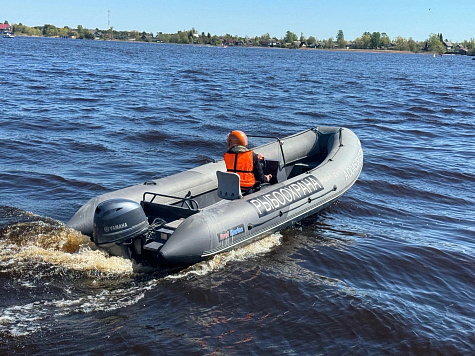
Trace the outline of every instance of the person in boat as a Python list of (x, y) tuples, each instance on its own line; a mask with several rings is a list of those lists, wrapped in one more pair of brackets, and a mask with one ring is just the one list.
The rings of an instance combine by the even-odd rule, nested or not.
[(265, 175), (263, 171), (262, 162), (264, 158), (261, 154), (257, 154), (251, 150), (247, 148), (248, 142), (247, 136), (244, 132), (237, 130), (229, 132), (227, 139), (228, 150), (223, 156), (226, 166), (228, 172), (233, 172), (239, 174), (241, 189), (243, 195), (258, 191), (261, 183), (269, 183), (272, 177), (272, 174)]

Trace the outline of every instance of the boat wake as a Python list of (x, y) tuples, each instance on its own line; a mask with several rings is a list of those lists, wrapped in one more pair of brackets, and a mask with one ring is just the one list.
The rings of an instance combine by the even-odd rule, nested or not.
[(216, 255), (211, 259), (193, 265), (175, 274), (171, 274), (163, 278), (166, 280), (180, 280), (192, 278), (196, 276), (203, 276), (215, 271), (222, 270), (229, 262), (240, 262), (270, 252), (272, 248), (280, 245), (282, 236), (280, 233), (275, 233), (271, 235), (239, 249), (226, 252)]
[(68, 228), (62, 223), (52, 219), (44, 218), (31, 214), (30, 221), (17, 222), (0, 228), (0, 273), (11, 273), (25, 277), (31, 275), (37, 279), (48, 276), (73, 274), (76, 279), (80, 274), (84, 277), (96, 277), (111, 278), (120, 275), (129, 275), (133, 273), (132, 262), (121, 258), (113, 257), (95, 248), (88, 237), (72, 229)]
[[(4, 293), (0, 306), (0, 336), (17, 338), (52, 328), (65, 316), (75, 313), (91, 313), (99, 311), (111, 311), (136, 304), (145, 297), (146, 292), (157, 288), (167, 282), (174, 283), (200, 277), (222, 269), (229, 263), (243, 261), (266, 253), (281, 243), (281, 234), (274, 234), (240, 249), (217, 255), (210, 259), (181, 270), (155, 271), (148, 274), (147, 269), (135, 264), (130, 260), (111, 256), (99, 250), (94, 250), (89, 238), (57, 221), (21, 211), (21, 216), (0, 225), (0, 286)], [(30, 295), (29, 299), (9, 300), (5, 295)]]

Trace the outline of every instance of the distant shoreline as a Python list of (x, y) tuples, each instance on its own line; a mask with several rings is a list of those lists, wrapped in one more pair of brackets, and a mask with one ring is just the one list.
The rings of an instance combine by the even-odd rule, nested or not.
[(431, 55), (434, 53), (430, 52), (414, 52), (405, 50), (405, 51), (394, 50), (376, 49), (378, 50), (372, 49), (354, 49), (350, 48), (346, 49), (336, 49), (316, 48), (306, 48), (300, 50), (315, 50), (322, 51), (343, 52), (352, 52), (373, 53), (391, 53), (412, 54), (427, 54)]
[[(401, 51), (392, 49), (358, 49), (346, 48), (342, 49), (338, 48), (290, 48), (275, 47), (269, 46), (270, 47), (258, 46), (227, 46), (227, 47), (265, 49), (295, 50), (312, 51), (346, 52), (375, 53), (400, 54), (412, 54), (416, 55), (420, 54), (425, 55), (434, 55), (434, 52), (426, 52), (422, 51), (418, 52), (415, 52), (404, 50)], [(137, 41), (127, 41), (114, 39), (112, 40), (96, 40), (76, 39), (57, 37), (40, 36), (20, 34), (16, 37), (35, 38), (65, 39), (76, 41), (93, 41), (112, 42), (137, 43), (143, 43), (163, 45), (164, 44), (170, 45), (189, 46), (212, 47), (216, 47), (218, 48), (223, 47), (218, 45), (200, 44), (192, 44), (170, 43), (151, 42)]]

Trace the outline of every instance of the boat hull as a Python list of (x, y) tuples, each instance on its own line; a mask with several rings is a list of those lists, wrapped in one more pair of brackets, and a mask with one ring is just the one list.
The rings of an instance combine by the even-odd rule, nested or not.
[(342, 132), (342, 140), (335, 141), (331, 148), (331, 153), (326, 160), (316, 168), (294, 178), (278, 184), (268, 186), (260, 191), (236, 201), (222, 201), (191, 218), (179, 227), (159, 252), (164, 259), (176, 264), (197, 262), (221, 252), (230, 250), (259, 239), (316, 213), (331, 204), (347, 191), (356, 181), (361, 171), (363, 162), (363, 155), (360, 143), (356, 136), (350, 130)]
[[(161, 263), (177, 265), (190, 265), (222, 252), (237, 248), (280, 230), (308, 216), (316, 213), (335, 201), (355, 183), (362, 169), (363, 163), (363, 154), (360, 142), (356, 135), (349, 129), (333, 127), (319, 127), (289, 137), (278, 142), (262, 146), (254, 150), (278, 162), (277, 181), (270, 185), (265, 185), (257, 192), (236, 200), (219, 199), (185, 218), (156, 250), (154, 258)], [(144, 184), (123, 189), (91, 199), (73, 217), (67, 225), (79, 230), (88, 235), (92, 235), (93, 213), (99, 203), (108, 199), (125, 198), (143, 203), (145, 192), (154, 192), (159, 194), (156, 203), (162, 206), (177, 203), (173, 196), (185, 196), (199, 197), (209, 194), (216, 196), (216, 170), (225, 171), (224, 161), (211, 163), (168, 177)], [(305, 159), (315, 156), (324, 157), (314, 166), (308, 166)], [(301, 169), (301, 174), (291, 173)]]

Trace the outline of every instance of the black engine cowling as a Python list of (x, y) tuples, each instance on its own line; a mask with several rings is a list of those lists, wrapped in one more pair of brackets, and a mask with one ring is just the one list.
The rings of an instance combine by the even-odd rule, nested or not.
[(120, 199), (112, 199), (101, 202), (97, 207), (94, 214), (93, 229), (93, 242), (99, 246), (113, 243), (120, 244), (131, 241), (135, 238), (144, 234), (149, 228), (148, 220), (140, 204), (132, 200), (118, 198)]

